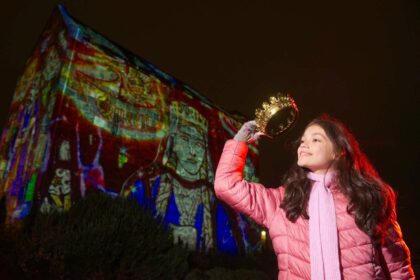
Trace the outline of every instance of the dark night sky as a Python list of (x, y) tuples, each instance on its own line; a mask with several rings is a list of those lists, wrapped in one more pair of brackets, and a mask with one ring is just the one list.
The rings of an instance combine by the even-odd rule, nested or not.
[[(290, 162), (290, 153), (284, 144), (296, 137), (308, 120), (322, 112), (326, 112), (341, 119), (348, 125), (383, 178), (399, 192), (399, 217), (408, 245), (420, 255), (420, 230), (413, 220), (419, 214), (420, 184), (418, 177), (420, 150), (419, 116), (420, 64), (420, 4), (415, 1), (332, 1), (321, 3), (317, 1), (258, 1), (225, 1), (128, 1), (70, 0), (64, 2), (73, 17), (191, 86), (228, 111), (235, 110), (252, 117), (255, 109), (271, 95), (279, 91), (292, 93), (300, 108), (301, 116), (298, 126), (289, 134), (278, 139), (260, 141), (261, 155), (260, 165), (262, 182), (269, 186), (275, 186)], [(0, 127), (4, 127), (16, 81), (57, 1), (4, 1), (0, 5), (0, 80), (1, 84)]]

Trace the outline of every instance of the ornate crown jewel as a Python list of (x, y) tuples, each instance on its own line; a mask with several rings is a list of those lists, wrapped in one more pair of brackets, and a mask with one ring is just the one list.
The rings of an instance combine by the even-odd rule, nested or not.
[(257, 129), (261, 132), (268, 135), (273, 137), (281, 134), (291, 127), (296, 121), (299, 113), (298, 108), (295, 102), (292, 97), (288, 94), (284, 94), (278, 93), (277, 96), (272, 96), (269, 98), (269, 102), (263, 102), (262, 108), (258, 108), (255, 112)]

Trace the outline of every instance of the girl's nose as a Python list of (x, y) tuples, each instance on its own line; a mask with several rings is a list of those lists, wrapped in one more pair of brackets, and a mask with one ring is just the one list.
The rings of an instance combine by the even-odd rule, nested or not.
[(307, 143), (304, 141), (302, 141), (299, 146), (302, 147), (308, 147)]

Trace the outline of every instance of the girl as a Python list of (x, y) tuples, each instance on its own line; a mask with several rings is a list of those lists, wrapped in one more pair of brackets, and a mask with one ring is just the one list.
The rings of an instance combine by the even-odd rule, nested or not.
[(346, 279), (414, 279), (414, 273), (411, 267), (409, 250), (402, 238), (401, 230), (396, 220), (395, 195), (391, 187), (383, 182), (376, 171), (361, 151), (357, 142), (346, 127), (339, 121), (325, 115), (308, 124), (301, 138), (297, 153), (297, 160), (286, 175), (284, 185), (274, 189), (266, 188), (260, 184), (245, 181), (242, 176), (247, 152), (247, 144), (257, 140), (261, 133), (256, 131), (255, 121), (246, 122), (232, 140), (227, 141), (217, 168), (215, 182), (216, 196), (238, 211), (244, 213), (269, 230), (275, 252), (277, 256), (279, 272), (278, 279), (325, 279), (329, 280)]

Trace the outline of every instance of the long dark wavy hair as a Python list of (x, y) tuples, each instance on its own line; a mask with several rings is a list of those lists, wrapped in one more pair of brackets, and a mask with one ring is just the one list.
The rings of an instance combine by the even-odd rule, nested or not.
[[(324, 129), (327, 136), (332, 143), (336, 154), (338, 155), (333, 164), (334, 168), (337, 172), (338, 180), (338, 189), (350, 200), (346, 210), (353, 216), (358, 227), (370, 236), (373, 242), (377, 244), (382, 243), (387, 233), (387, 228), (396, 221), (395, 203), (396, 197), (393, 189), (382, 180), (363, 152), (361, 151), (358, 143), (354, 137), (342, 122), (325, 114), (310, 122), (306, 127), (317, 125)], [(300, 217), (309, 219), (307, 209), (311, 188), (311, 182), (307, 177), (308, 169), (298, 166), (296, 159), (295, 162), (285, 176), (283, 184), (285, 188), (285, 196), (280, 207), (285, 210), (286, 215), (289, 220), (294, 222)]]

